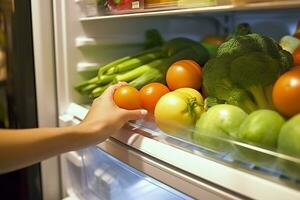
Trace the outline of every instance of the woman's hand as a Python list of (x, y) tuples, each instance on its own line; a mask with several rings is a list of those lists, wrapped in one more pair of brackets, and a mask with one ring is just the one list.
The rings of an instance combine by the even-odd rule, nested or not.
[(55, 155), (69, 151), (75, 150), (102, 142), (109, 136), (117, 131), (128, 121), (142, 118), (147, 114), (147, 110), (124, 110), (115, 105), (113, 98), (114, 91), (119, 87), (127, 83), (120, 83), (109, 88), (104, 92), (102, 96), (94, 100), (90, 110), (84, 120), (78, 125), (69, 127), (55, 128), (15, 129), (0, 129), (0, 174), (6, 172), (21, 168), (40, 161)]
[(120, 108), (115, 104), (113, 99), (113, 95), (116, 89), (122, 86), (128, 84), (123, 82), (109, 87), (99, 98), (95, 99), (87, 115), (82, 123), (77, 126), (79, 133), (81, 133), (83, 138), (91, 138), (86, 142), (96, 144), (103, 141), (112, 134), (119, 130), (124, 124), (130, 120), (135, 120), (143, 118), (147, 115), (147, 110), (139, 109), (141, 110), (127, 110)]

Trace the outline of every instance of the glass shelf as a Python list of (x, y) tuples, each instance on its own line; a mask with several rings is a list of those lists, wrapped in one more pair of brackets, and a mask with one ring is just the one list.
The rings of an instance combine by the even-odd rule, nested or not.
[(173, 15), (182, 15), (200, 13), (220, 12), (239, 11), (259, 10), (272, 9), (300, 8), (300, 1), (296, 0), (285, 0), (287, 1), (281, 0), (221, 0), (205, 5), (201, 4), (201, 5), (197, 4), (197, 3), (189, 5), (176, 6), (153, 8), (145, 9), (141, 11), (138, 11), (130, 13), (117, 13), (104, 15), (84, 17), (80, 17), (80, 21), (84, 22), (86, 21), (101, 20), (121, 18), (142, 17), (154, 16)]

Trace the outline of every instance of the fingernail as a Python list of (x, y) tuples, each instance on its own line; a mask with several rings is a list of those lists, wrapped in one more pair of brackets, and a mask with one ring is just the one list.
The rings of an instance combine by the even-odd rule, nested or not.
[(143, 109), (142, 111), (141, 109), (141, 114), (143, 115), (147, 115), (148, 113), (148, 111)]

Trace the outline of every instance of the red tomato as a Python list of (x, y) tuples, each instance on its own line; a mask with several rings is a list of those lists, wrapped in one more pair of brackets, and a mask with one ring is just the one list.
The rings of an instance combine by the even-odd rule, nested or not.
[(142, 108), (142, 103), (140, 97), (139, 91), (135, 88), (127, 85), (119, 88), (115, 91), (113, 98), (117, 106), (124, 109), (131, 110), (138, 109)]
[(272, 96), (273, 102), (277, 110), (284, 115), (288, 117), (290, 117), (300, 112), (300, 68), (295, 68), (280, 76), (278, 80), (275, 83), (273, 90)]
[(293, 53), (294, 66), (300, 65), (300, 46), (298, 47), (297, 47), (295, 51)]
[(172, 90), (175, 90), (179, 88), (192, 88), (198, 90), (201, 86), (201, 82), (202, 72), (201, 68), (195, 61), (191, 60), (181, 60), (172, 64), (169, 68), (166, 75), (166, 79), (168, 87)]
[(169, 88), (164, 85), (160, 83), (151, 83), (146, 85), (140, 89), (140, 94), (143, 108), (147, 109), (149, 113), (154, 113), (154, 110), (157, 103), (160, 98), (165, 94), (169, 92)]

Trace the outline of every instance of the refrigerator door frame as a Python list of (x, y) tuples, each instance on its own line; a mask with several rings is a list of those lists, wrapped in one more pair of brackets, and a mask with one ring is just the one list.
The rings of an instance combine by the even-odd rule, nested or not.
[[(37, 105), (38, 123), (38, 127), (57, 127), (57, 100), (55, 66), (54, 31), (52, 7), (52, 0), (31, 0), (32, 16), (32, 25), (34, 49), (35, 70), (36, 92)], [(59, 156), (56, 156), (41, 162), (42, 190), (43, 200), (62, 199), (61, 188)]]

